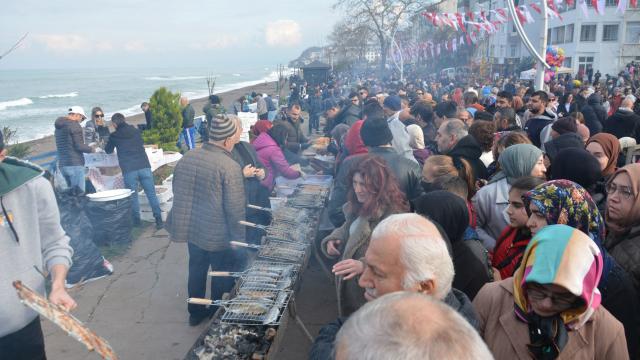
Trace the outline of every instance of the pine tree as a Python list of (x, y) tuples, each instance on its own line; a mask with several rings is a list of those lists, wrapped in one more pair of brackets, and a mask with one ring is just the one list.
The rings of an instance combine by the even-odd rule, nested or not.
[(176, 144), (180, 133), (182, 129), (182, 118), (179, 101), (180, 97), (179, 93), (174, 94), (164, 87), (162, 87), (155, 91), (150, 100), (150, 108), (152, 116), (152, 128), (143, 132), (143, 138), (146, 144), (156, 144), (165, 151), (178, 151)]

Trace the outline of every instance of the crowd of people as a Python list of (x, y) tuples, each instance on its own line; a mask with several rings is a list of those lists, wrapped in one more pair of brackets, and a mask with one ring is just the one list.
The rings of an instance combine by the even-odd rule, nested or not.
[[(625, 149), (639, 141), (640, 119), (638, 101), (623, 77), (609, 92), (607, 81), (582, 84), (566, 77), (552, 83), (544, 90), (534, 90), (531, 84), (507, 78), (479, 86), (472, 81), (443, 82), (433, 76), (408, 82), (364, 76), (360, 78), (336, 75), (327, 83), (312, 87), (302, 107), (325, 119), (324, 134), (332, 139), (329, 149), (336, 157), (334, 185), (327, 212), (336, 229), (318, 243), (319, 256), (331, 270), (336, 289), (339, 318), (322, 328), (311, 350), (310, 359), (402, 358), (511, 359), (543, 359), (566, 358), (612, 359), (639, 358), (640, 332), (640, 229), (640, 163), (626, 163)], [(451, 316), (444, 327), (443, 316)], [(449, 305), (445, 310), (434, 303)]]

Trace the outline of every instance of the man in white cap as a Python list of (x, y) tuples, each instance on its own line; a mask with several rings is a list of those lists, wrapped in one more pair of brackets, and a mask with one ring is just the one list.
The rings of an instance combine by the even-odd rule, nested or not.
[(68, 111), (68, 116), (60, 117), (55, 121), (55, 138), (58, 160), (58, 165), (69, 187), (78, 187), (83, 193), (85, 190), (85, 165), (83, 153), (92, 153), (95, 149), (84, 144), (83, 131), (80, 124), (86, 117), (83, 108), (79, 106), (72, 106)]

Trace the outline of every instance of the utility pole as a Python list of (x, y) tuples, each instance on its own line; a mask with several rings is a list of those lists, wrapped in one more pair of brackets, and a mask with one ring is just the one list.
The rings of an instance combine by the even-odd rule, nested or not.
[[(546, 54), (548, 26), (547, 11), (547, 0), (542, 0), (542, 27), (540, 37), (540, 47), (541, 51), (540, 53), (546, 60)], [(544, 84), (544, 68), (542, 65), (536, 74), (535, 85), (536, 90), (543, 90)]]

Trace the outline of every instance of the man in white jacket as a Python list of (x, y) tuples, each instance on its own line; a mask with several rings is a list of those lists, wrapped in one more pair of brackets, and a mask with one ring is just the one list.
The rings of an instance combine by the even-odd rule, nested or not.
[(45, 279), (39, 271), (51, 273), (52, 285), (48, 300), (69, 310), (76, 308), (76, 303), (65, 290), (65, 278), (70, 267), (73, 251), (69, 244), (69, 239), (60, 225), (60, 217), (52, 186), (43, 176), (43, 170), (14, 158), (6, 157), (6, 150), (0, 135), (0, 305), (0, 359), (45, 359), (44, 340), (37, 313), (21, 303), (12, 285), (13, 281), (18, 280), (41, 294), (45, 294)]

